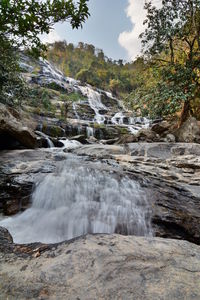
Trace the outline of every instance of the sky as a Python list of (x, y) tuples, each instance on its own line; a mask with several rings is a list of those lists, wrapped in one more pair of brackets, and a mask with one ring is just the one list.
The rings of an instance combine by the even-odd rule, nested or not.
[[(60, 40), (65, 40), (69, 43), (71, 42), (76, 45), (81, 42), (92, 44), (97, 48), (102, 49), (107, 57), (114, 59), (122, 59), (128, 61), (134, 60), (141, 52), (141, 43), (138, 37), (140, 33), (144, 31), (143, 21), (145, 18), (145, 12), (143, 8), (145, 0), (89, 0), (88, 5), (91, 16), (85, 22), (82, 29), (74, 30), (71, 29), (69, 23), (56, 24), (54, 30), (47, 36), (43, 37), (43, 42), (52, 42)], [(153, 0), (156, 1), (160, 0)]]

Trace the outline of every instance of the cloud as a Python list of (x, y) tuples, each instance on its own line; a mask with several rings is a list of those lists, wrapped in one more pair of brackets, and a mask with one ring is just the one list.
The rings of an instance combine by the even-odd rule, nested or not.
[(59, 35), (55, 29), (53, 29), (49, 34), (45, 34), (41, 36), (41, 39), (43, 43), (54, 43), (54, 42), (62, 40), (62, 39)]
[[(144, 9), (145, 0), (129, 0), (129, 3), (127, 8), (126, 9), (127, 18), (128, 16), (131, 20), (131, 22), (133, 25), (133, 27), (131, 31), (125, 31), (120, 34), (118, 40), (119, 44), (127, 50), (129, 59), (134, 60), (140, 53), (141, 55), (141, 40), (139, 39), (139, 35), (144, 31), (145, 27), (143, 24), (143, 22), (146, 16), (146, 12)], [(157, 6), (160, 5), (160, 1), (156, 1), (153, 3)]]

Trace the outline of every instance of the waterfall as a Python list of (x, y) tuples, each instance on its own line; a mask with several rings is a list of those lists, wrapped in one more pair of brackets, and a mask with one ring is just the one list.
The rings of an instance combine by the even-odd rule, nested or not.
[(76, 157), (72, 156), (59, 166), (56, 173), (47, 175), (44, 179), (36, 184), (35, 190), (32, 196), (32, 206), (24, 212), (11, 218), (8, 218), (0, 222), (0, 226), (6, 227), (11, 233), (16, 243), (42, 242), (47, 243), (52, 243), (70, 239), (88, 233), (119, 233), (129, 235), (140, 235), (145, 236), (152, 235), (150, 220), (151, 211), (145, 194), (139, 184), (127, 177), (120, 176), (110, 171), (105, 171), (100, 163), (85, 163)]
[(87, 126), (86, 129), (87, 138), (94, 137), (94, 128), (93, 128), (89, 126)]
[[(53, 148), (54, 146), (53, 141), (52, 143), (51, 139), (48, 137), (49, 136), (44, 133), (40, 131), (35, 131), (35, 133), (36, 133), (40, 136), (45, 138), (47, 142), (49, 148)], [(42, 131), (42, 127), (41, 125), (41, 129)]]
[(90, 87), (88, 86), (79, 86), (79, 87), (81, 91), (84, 96), (87, 96), (88, 100), (89, 103), (91, 108), (95, 111), (95, 116), (94, 121), (98, 123), (99, 124), (104, 124), (105, 118), (106, 117), (98, 112), (101, 110), (108, 110), (107, 107), (102, 104), (101, 99), (101, 94)]

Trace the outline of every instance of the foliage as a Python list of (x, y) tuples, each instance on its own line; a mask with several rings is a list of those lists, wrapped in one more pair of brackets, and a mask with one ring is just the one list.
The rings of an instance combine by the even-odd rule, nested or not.
[[(147, 25), (145, 32), (141, 35), (145, 54), (150, 70), (146, 70), (146, 74), (150, 75), (148, 80), (147, 75), (140, 81), (139, 86), (127, 99), (128, 104), (133, 106), (137, 104), (139, 109), (144, 113), (156, 116), (172, 114), (183, 107), (183, 114), (185, 119), (193, 111), (192, 107), (200, 87), (200, 75), (199, 71), (200, 67), (200, 0), (194, 0), (186, 1), (184, 0), (163, 0), (161, 9), (159, 9), (152, 5), (151, 1), (146, 2), (145, 7), (147, 11), (147, 18), (145, 22)], [(148, 73), (151, 69), (151, 74)]]
[(116, 61), (106, 57), (102, 50), (96, 49), (93, 45), (89, 44), (79, 43), (76, 48), (72, 43), (68, 43), (65, 41), (61, 42), (56, 42), (48, 47), (47, 58), (53, 63), (66, 75), (77, 79), (82, 82), (86, 82), (98, 88), (111, 91), (118, 96), (128, 93), (137, 85), (136, 70), (140, 71), (144, 66), (144, 62), (142, 58), (140, 58), (134, 62), (130, 63), (126, 63), (121, 60)]
[(27, 91), (24, 83), (22, 79), (19, 75), (18, 57), (16, 50), (10, 43), (7, 39), (3, 38), (1, 39), (0, 48), (0, 102), (10, 105), (13, 104), (20, 105), (21, 101), (22, 95), (25, 95)]
[(47, 48), (42, 44), (38, 34), (49, 33), (55, 23), (62, 21), (68, 20), (73, 28), (79, 28), (89, 15), (87, 4), (87, 0), (80, 0), (79, 2), (71, 0), (33, 0), (29, 1), (25, 0), (0, 0), (0, 37), (1, 41), (0, 48), (0, 101), (4, 103), (12, 105), (21, 103), (22, 99), (26, 92), (25, 86), (19, 72), (20, 70), (18, 63), (18, 51), (21, 47), (25, 48), (28, 47), (33, 55), (39, 56), (41, 52)]
[(89, 15), (87, 4), (87, 0), (80, 0), (78, 4), (71, 0), (33, 0), (29, 1), (25, 0), (0, 0), (0, 31), (1, 35), (7, 37), (7, 39), (14, 41), (18, 45), (31, 46), (35, 54), (39, 54), (44, 47), (41, 43), (39, 35), (44, 33), (48, 34), (55, 23), (68, 20), (73, 28), (78, 28), (86, 19)]
[(70, 94), (63, 94), (60, 96), (60, 100), (63, 101), (70, 103), (73, 103), (74, 102), (87, 100), (87, 98), (80, 94), (75, 92), (71, 92)]

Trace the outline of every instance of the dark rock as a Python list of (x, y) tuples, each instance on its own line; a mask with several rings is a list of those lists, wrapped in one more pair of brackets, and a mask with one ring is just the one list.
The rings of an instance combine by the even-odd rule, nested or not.
[(169, 130), (171, 125), (166, 121), (162, 121), (161, 123), (157, 123), (152, 125), (151, 130), (155, 132), (160, 135)]
[(69, 139), (74, 140), (78, 141), (83, 144), (88, 144), (87, 138), (83, 135), (76, 135), (78, 136), (74, 136)]
[(37, 147), (37, 141), (36, 137), (32, 131), (28, 128), (24, 126), (20, 120), (16, 118), (17, 112), (14, 112), (14, 110), (9, 111), (7, 107), (4, 105), (0, 103), (0, 149), (8, 149), (19, 148), (22, 146), (26, 148), (30, 148), (31, 149)]
[(13, 239), (9, 232), (6, 228), (2, 227), (0, 227), (0, 243), (13, 243)]
[(59, 126), (48, 124), (43, 123), (42, 128), (42, 130), (41, 131), (47, 135), (51, 137), (64, 137), (65, 135), (65, 130)]

